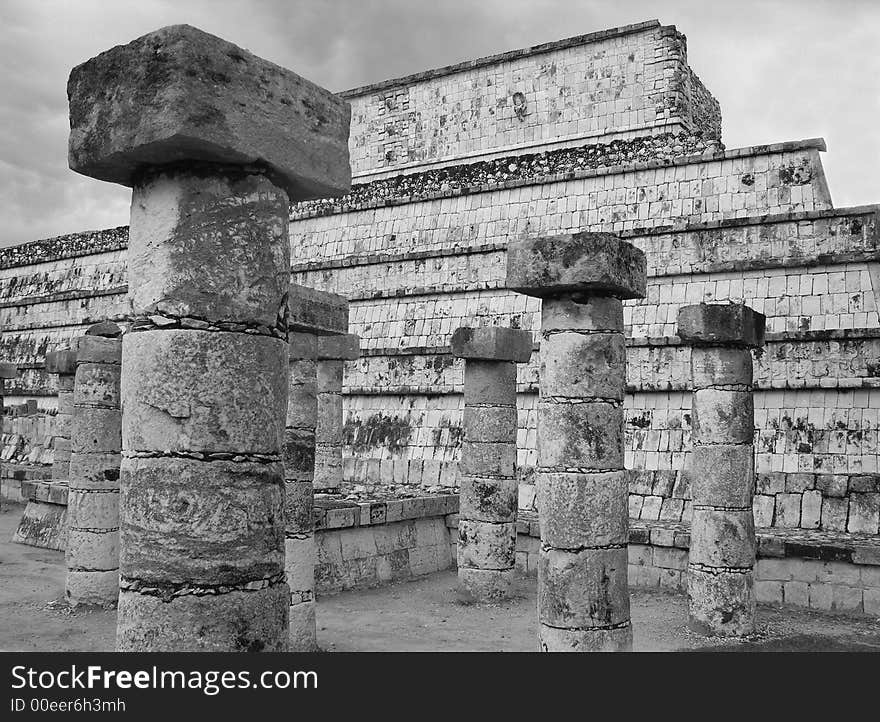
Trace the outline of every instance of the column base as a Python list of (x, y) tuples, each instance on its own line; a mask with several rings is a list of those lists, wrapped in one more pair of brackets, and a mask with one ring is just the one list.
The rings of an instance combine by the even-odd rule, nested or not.
[(458, 567), (458, 585), (457, 594), (459, 602), (467, 604), (477, 604), (498, 602), (512, 597), (514, 573), (514, 569), (499, 570)]
[(706, 636), (737, 637), (746, 636), (755, 632), (755, 599), (753, 587), (753, 572), (732, 572), (720, 570), (717, 574), (689, 567), (687, 584), (689, 616), (688, 627), (693, 631)]
[(66, 601), (72, 606), (98, 605), (103, 606), (116, 605), (119, 592), (119, 570), (97, 571), (68, 570), (66, 579), (65, 596)]
[(540, 624), (538, 635), (538, 650), (545, 652), (624, 652), (632, 650), (632, 629), (631, 625), (606, 629), (562, 629)]
[(307, 601), (290, 606), (289, 619), (289, 628), (290, 632), (289, 651), (294, 652), (309, 652), (318, 651), (316, 632), (316, 610), (314, 601)]

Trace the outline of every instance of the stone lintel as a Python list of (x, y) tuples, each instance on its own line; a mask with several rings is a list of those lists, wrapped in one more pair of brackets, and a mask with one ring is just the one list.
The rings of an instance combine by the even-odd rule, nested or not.
[(348, 330), (349, 316), (349, 303), (347, 297), (291, 283), (288, 298), (289, 316), (288, 329), (294, 332), (327, 335), (346, 334)]
[(516, 292), (538, 297), (559, 296), (567, 294), (610, 296), (621, 298), (643, 298), (646, 292), (646, 258), (641, 250), (609, 233), (582, 232), (546, 237), (529, 238), (511, 242), (508, 248), (506, 286)]
[(494, 326), (473, 328), (460, 326), (453, 334), (451, 340), (452, 356), (459, 358), (492, 361), (526, 363), (531, 357), (533, 342), (530, 331)]
[(74, 349), (65, 349), (47, 353), (46, 357), (45, 366), (46, 371), (53, 374), (63, 374), (70, 375), (74, 374), (76, 369), (77, 351)]
[(293, 73), (225, 40), (188, 25), (171, 25), (109, 50), (73, 68), (68, 83), (70, 114), (69, 165), (76, 173), (132, 187), (141, 168), (167, 164), (200, 162), (252, 166), (269, 171), (275, 183), (284, 188), (292, 201), (341, 195), (351, 188), (348, 146), (350, 107), (345, 100)]
[(677, 322), (677, 334), (684, 342), (696, 345), (738, 346), (751, 348), (764, 346), (765, 316), (744, 304), (728, 303), (718, 303), (710, 304), (702, 303), (682, 307), (679, 311)]
[(358, 335), (354, 334), (340, 334), (342, 335), (324, 336), (318, 337), (317, 348), (317, 360), (353, 360), (360, 357), (360, 339)]

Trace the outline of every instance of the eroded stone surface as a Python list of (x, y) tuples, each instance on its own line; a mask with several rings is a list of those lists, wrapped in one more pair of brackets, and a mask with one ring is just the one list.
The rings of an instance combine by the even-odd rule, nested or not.
[(551, 403), (539, 401), (538, 410), (540, 419), (537, 432), (540, 466), (563, 469), (574, 468), (608, 470), (623, 468), (623, 408), (607, 403)]
[(518, 497), (518, 480), (512, 477), (507, 479), (497, 478), (488, 479), (465, 476), (460, 479), (460, 499), (459, 514), (462, 519), (485, 521), (497, 523), (504, 522), (511, 522), (516, 520)]
[(743, 304), (728, 303), (704, 304), (683, 306), (678, 313), (678, 335), (685, 342), (696, 345), (721, 345), (751, 347), (761, 347), (764, 342), (765, 316)]
[(317, 342), (317, 358), (320, 360), (352, 360), (360, 357), (360, 338), (355, 334), (340, 334), (338, 335), (319, 336)]
[(286, 344), (280, 339), (239, 333), (165, 330), (125, 334), (123, 341), (124, 374), (122, 380), (122, 397), (126, 412), (123, 427), (123, 442), (125, 450), (217, 452), (236, 454), (280, 454), (287, 402), (288, 370)]
[(539, 624), (539, 650), (547, 652), (619, 652), (632, 651), (632, 629), (630, 625), (617, 628), (605, 629), (564, 629), (556, 628), (543, 624)]
[(117, 616), (117, 651), (219, 651), (258, 652), (287, 651), (289, 644), (289, 591), (286, 584), (276, 584), (269, 587), (253, 591), (234, 591), (223, 594), (187, 595), (175, 597), (168, 602), (159, 597), (120, 590)]
[(69, 164), (74, 171), (99, 179), (131, 186), (140, 168), (187, 161), (256, 165), (269, 169), (295, 200), (338, 195), (351, 187), (348, 161), (350, 104), (326, 90), (231, 43), (187, 25), (168, 26), (107, 51), (72, 69), (68, 85), (70, 119)]
[(692, 437), (695, 444), (752, 444), (754, 435), (754, 409), (753, 392), (710, 388), (694, 390), (692, 406)]
[(452, 335), (450, 345), (454, 357), (476, 360), (525, 363), (529, 361), (532, 351), (532, 334), (527, 331), (503, 327), (491, 326), (474, 328), (462, 327), (455, 330)]
[(694, 503), (734, 508), (751, 508), (754, 489), (754, 447), (750, 444), (717, 444), (694, 447), (690, 456), (691, 495)]
[(513, 569), (515, 560), (516, 523), (494, 523), (460, 519), (458, 529), (460, 542), (458, 548), (458, 566), (482, 569)]
[(464, 603), (482, 603), (496, 601), (501, 601), (510, 597), (515, 574), (513, 569), (480, 569), (461, 567), (458, 571), (458, 596), (460, 601)]
[(569, 473), (542, 473), (538, 475), (536, 487), (542, 543), (560, 549), (576, 549), (587, 546), (625, 545), (628, 540), (628, 504), (626, 472), (620, 471), (591, 474)]
[(326, 292), (295, 284), (290, 284), (288, 302), (289, 310), (289, 327), (291, 331), (318, 335), (341, 334), (347, 333), (349, 320), (349, 302), (344, 296)]
[(751, 509), (740, 511), (695, 507), (693, 511), (691, 530), (690, 563), (719, 568), (730, 568), (749, 569), (755, 565), (756, 541), (753, 514)]
[(646, 290), (646, 259), (642, 251), (611, 234), (603, 233), (581, 232), (547, 237), (523, 239), (511, 242), (508, 248), (507, 287), (517, 292), (540, 297), (577, 293), (622, 298), (643, 298)]
[(548, 347), (542, 359), (540, 379), (542, 395), (546, 397), (562, 397), (573, 398), (596, 397), (622, 401), (624, 397), (626, 353), (624, 339), (622, 333), (598, 333), (586, 335), (580, 333), (564, 331), (545, 335), (542, 340), (542, 346)]
[(688, 571), (689, 627), (702, 634), (714, 636), (744, 636), (754, 632), (755, 602), (752, 573), (738, 573), (722, 571), (711, 573), (690, 567)]

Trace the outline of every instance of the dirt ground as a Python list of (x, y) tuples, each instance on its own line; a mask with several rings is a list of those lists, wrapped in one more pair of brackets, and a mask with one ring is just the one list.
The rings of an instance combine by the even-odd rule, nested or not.
[[(520, 579), (517, 598), (501, 605), (480, 607), (460, 605), (455, 599), (455, 572), (447, 572), (371, 590), (344, 593), (319, 599), (317, 623), (319, 644), (327, 651), (533, 651), (535, 647), (535, 578)], [(63, 553), (14, 544), (10, 541), (24, 507), (5, 504), (0, 511), (0, 651), (111, 651), (114, 645), (115, 610), (109, 610), (73, 611), (62, 602), (65, 573)], [(880, 621), (759, 606), (759, 631), (752, 640), (718, 645), (687, 631), (685, 598), (679, 594), (637, 591), (631, 594), (635, 649), (645, 651), (684, 651), (709, 647), (721, 651), (880, 651)]]

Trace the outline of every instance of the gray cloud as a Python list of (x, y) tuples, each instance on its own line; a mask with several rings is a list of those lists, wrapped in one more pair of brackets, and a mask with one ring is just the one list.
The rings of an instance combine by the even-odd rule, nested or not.
[(187, 22), (228, 39), (332, 89), (341, 90), (450, 63), (658, 16), (688, 35), (689, 61), (723, 106), (725, 143), (730, 147), (815, 136), (825, 136), (830, 151), (823, 157), (836, 206), (880, 202), (880, 180), (873, 169), (880, 154), (880, 136), (875, 129), (880, 103), (880, 57), (873, 46), (880, 21), (880, 4), (866, 0), (716, 2), (632, 0), (616, 3), (588, 0), (483, 0), (479, 2), (395, 0), (268, 0), (249, 2), (218, 0), (142, 0), (136, 4), (95, 0), (4, 0), (0, 7), (0, 241), (4, 245), (87, 229), (127, 224), (130, 190), (78, 176), (67, 169), (67, 76), (73, 66), (106, 49), (168, 24)]

